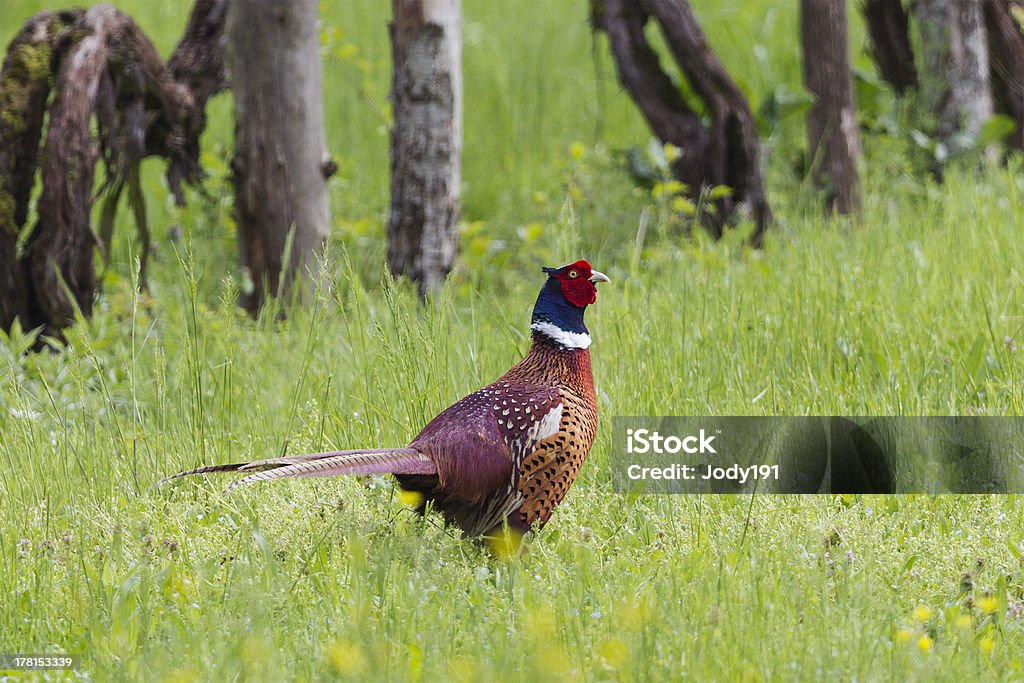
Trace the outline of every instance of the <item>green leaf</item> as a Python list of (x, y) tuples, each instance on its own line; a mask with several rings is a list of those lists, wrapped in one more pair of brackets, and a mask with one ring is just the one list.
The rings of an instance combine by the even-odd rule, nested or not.
[(892, 111), (895, 99), (891, 89), (887, 86), (872, 72), (853, 69), (852, 73), (857, 115), (861, 122), (872, 128), (878, 126), (882, 119)]
[(890, 366), (889, 361), (886, 355), (876, 350), (872, 350), (868, 354), (874, 364), (883, 378), (888, 378), (890, 373)]
[(630, 174), (637, 180), (647, 184), (652, 184), (661, 180), (661, 175), (648, 160), (643, 150), (636, 146), (631, 146), (628, 151), (628, 165)]
[(988, 119), (980, 128), (976, 138), (975, 145), (978, 147), (982, 147), (1001, 142), (1016, 131), (1016, 122), (1009, 116), (1002, 114), (995, 114)]
[(910, 131), (911, 139), (921, 148), (930, 151), (934, 149), (935, 142), (925, 133), (916, 129)]
[(647, 157), (661, 173), (661, 178), (670, 177), (670, 164), (665, 154), (664, 146), (658, 138), (653, 137), (648, 141), (647, 150)]
[(973, 379), (977, 380), (981, 379), (981, 373), (984, 368), (985, 350), (986, 340), (984, 336), (978, 335), (969, 350), (964, 360), (966, 371)]
[(730, 186), (724, 185), (716, 185), (707, 192), (707, 198), (712, 201), (723, 198), (731, 197), (733, 194), (733, 190)]
[(811, 107), (814, 102), (813, 96), (802, 90), (794, 90), (785, 84), (780, 84), (773, 89), (763, 100), (757, 112), (756, 119), (759, 134), (765, 137), (769, 136), (778, 128), (779, 124), (788, 119), (802, 115)]

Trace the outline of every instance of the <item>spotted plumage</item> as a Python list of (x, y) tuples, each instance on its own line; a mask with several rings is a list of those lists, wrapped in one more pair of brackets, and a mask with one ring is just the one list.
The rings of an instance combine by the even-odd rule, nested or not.
[(422, 494), (421, 512), (431, 506), (470, 536), (484, 535), (506, 525), (522, 532), (546, 524), (556, 506), (563, 500), (588, 454), (596, 435), (597, 413), (589, 350), (591, 338), (582, 318), (586, 307), (597, 299), (595, 283), (608, 280), (583, 260), (557, 269), (544, 269), (549, 276), (538, 297), (531, 324), (532, 344), (528, 354), (497, 381), (469, 395), (439, 414), (404, 448), (330, 452), (198, 468), (169, 478), (201, 473), (235, 471), (249, 473), (230, 487), (284, 477), (325, 476), (348, 474), (393, 474), (403, 488)]

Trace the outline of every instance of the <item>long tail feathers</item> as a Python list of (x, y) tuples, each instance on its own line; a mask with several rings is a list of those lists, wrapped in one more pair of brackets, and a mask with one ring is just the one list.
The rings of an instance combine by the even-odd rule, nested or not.
[(408, 474), (436, 474), (436, 468), (431, 460), (417, 450), (409, 448), (336, 451), (254, 461), (201, 467), (176, 474), (158, 481), (158, 485), (186, 476), (222, 472), (255, 472), (231, 484), (225, 492), (230, 491), (240, 486), (256, 482), (289, 477), (319, 477), (343, 475)]

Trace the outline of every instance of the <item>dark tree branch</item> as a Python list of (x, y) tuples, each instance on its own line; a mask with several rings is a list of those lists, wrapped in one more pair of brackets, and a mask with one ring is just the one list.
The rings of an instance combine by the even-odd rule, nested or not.
[[(751, 110), (744, 96), (711, 49), (686, 0), (607, 0), (600, 8), (598, 0), (592, 0), (591, 17), (608, 35), (621, 83), (634, 99), (654, 132), (662, 140), (678, 147), (684, 152), (674, 166), (674, 172), (687, 186), (692, 197), (697, 200), (705, 188), (724, 184), (732, 189), (731, 196), (714, 199), (715, 212), (700, 217), (713, 235), (720, 236), (725, 222), (731, 220), (739, 207), (748, 207), (757, 226), (752, 242), (757, 246), (773, 217), (765, 195), (759, 164), (760, 147)], [(707, 124), (684, 102), (678, 89), (661, 67), (658, 56), (646, 39), (644, 28), (649, 17), (656, 20), (676, 61), (695, 92), (706, 106)]]
[[(638, 2), (613, 0), (606, 4), (606, 23), (604, 27), (608, 35), (622, 84), (636, 102), (654, 133), (661, 140), (681, 148), (699, 158), (703, 157), (707, 134), (698, 116), (685, 102), (678, 88), (661, 66), (658, 55), (648, 43), (644, 31), (649, 16)], [(702, 171), (692, 159), (686, 158), (680, 162), (677, 174), (683, 181), (699, 187)]]
[[(89, 222), (93, 196), (94, 167), (100, 155), (99, 142), (92, 134), (90, 123), (100, 95), (109, 95), (114, 88), (102, 86), (108, 62), (118, 58), (125, 63), (125, 55), (114, 56), (113, 35), (137, 29), (129, 18), (106, 4), (89, 9), (75, 24), (75, 31), (83, 35), (69, 50), (58, 71), (44, 148), (41, 172), (43, 189), (38, 204), (38, 221), (26, 245), (24, 257), (38, 307), (45, 323), (45, 334), (58, 337), (61, 329), (71, 324), (77, 309), (89, 317), (96, 285), (92, 250), (96, 244)], [(128, 144), (113, 133), (108, 137), (116, 159), (120, 155), (118, 145)]]
[(1017, 149), (1024, 150), (1024, 36), (1022, 28), (1011, 12), (1015, 8), (1024, 15), (1024, 3), (1014, 0), (984, 0), (984, 15), (988, 41), (991, 90), (996, 111), (1009, 116), (1016, 122), (1016, 128), (1008, 143)]
[(179, 205), (185, 203), (181, 189), (182, 180), (195, 185), (203, 178), (199, 160), (199, 141), (206, 124), (206, 104), (209, 99), (228, 87), (225, 71), (222, 44), (228, 0), (197, 0), (182, 38), (166, 65), (173, 81), (185, 86), (192, 99), (192, 107), (187, 111), (182, 124), (183, 139), (180, 145), (155, 145), (148, 148), (148, 153), (165, 156), (164, 149), (174, 149), (179, 153), (172, 157), (167, 170), (168, 183)]
[(917, 73), (909, 37), (909, 16), (901, 0), (864, 0), (862, 8), (871, 42), (871, 51), (883, 80), (889, 83), (898, 95), (902, 95), (908, 90), (917, 86)]
[(42, 12), (32, 17), (10, 43), (0, 76), (0, 211), (0, 328), (8, 330), (16, 317), (21, 316), (23, 328), (35, 327), (35, 318), (28, 313), (29, 292), (27, 278), (17, 253), (18, 236), (26, 222), (49, 93), (51, 73), (60, 57), (58, 35), (83, 14), (80, 9), (60, 13)]

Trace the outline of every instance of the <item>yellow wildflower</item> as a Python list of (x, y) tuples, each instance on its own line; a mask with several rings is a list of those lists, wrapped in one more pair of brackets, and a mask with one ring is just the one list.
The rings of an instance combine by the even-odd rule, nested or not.
[(163, 683), (196, 683), (201, 680), (200, 676), (197, 672), (190, 670), (186, 670), (176, 669), (168, 674), (163, 680)]
[(524, 616), (524, 623), (527, 633), (537, 640), (547, 644), (557, 635), (557, 626), (552, 608), (543, 608), (530, 611)]
[(454, 657), (449, 664), (449, 670), (450, 680), (457, 681), (475, 681), (480, 679), (480, 673), (477, 669), (475, 664), (472, 660), (461, 657)]
[(423, 503), (424, 496), (421, 492), (403, 489), (399, 489), (398, 497), (403, 504), (410, 507), (417, 507)]
[(625, 628), (631, 630), (639, 630), (646, 624), (649, 619), (651, 610), (647, 601), (643, 600), (631, 600), (622, 604), (619, 609), (619, 623)]
[(568, 676), (570, 672), (569, 670), (570, 658), (563, 648), (559, 646), (551, 646), (549, 642), (547, 646), (540, 648), (536, 656), (538, 668), (545, 673), (551, 674), (560, 679)]
[(628, 649), (625, 643), (621, 640), (617, 638), (609, 638), (598, 645), (597, 652), (599, 659), (606, 668), (613, 669), (619, 669), (628, 659)]
[(366, 667), (366, 659), (360, 647), (350, 641), (339, 639), (328, 647), (327, 656), (330, 663), (337, 672), (344, 675), (355, 675), (361, 673)]
[(509, 528), (502, 531), (498, 531), (494, 535), (486, 537), (487, 544), (492, 553), (499, 558), (504, 559), (510, 559), (517, 556), (523, 541), (523, 534), (514, 529)]
[(984, 614), (990, 614), (995, 612), (999, 606), (999, 602), (994, 596), (986, 595), (978, 600), (977, 604)]

